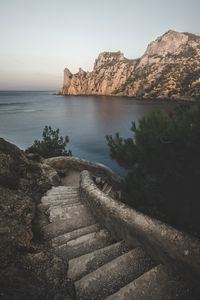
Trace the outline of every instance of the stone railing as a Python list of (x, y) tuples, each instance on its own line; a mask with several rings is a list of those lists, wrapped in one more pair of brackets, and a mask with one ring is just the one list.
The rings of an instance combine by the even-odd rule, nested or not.
[(59, 174), (66, 174), (71, 170), (79, 171), (88, 170), (92, 175), (93, 176), (101, 178), (101, 180), (105, 180), (108, 184), (112, 185), (116, 190), (120, 190), (122, 182), (122, 178), (121, 177), (116, 175), (111, 169), (102, 164), (98, 163), (91, 162), (86, 160), (75, 157), (68, 157), (62, 156), (60, 157), (55, 157), (47, 159), (44, 160), (44, 163), (50, 166), (55, 169), (58, 173)]
[(88, 171), (83, 171), (81, 174), (81, 178), (80, 182), (82, 199), (85, 201), (98, 221), (108, 229), (116, 238), (126, 240), (131, 246), (143, 246), (152, 258), (159, 262), (166, 263), (172, 263), (183, 271), (187, 271), (188, 274), (196, 274), (200, 275), (200, 241), (157, 220), (149, 217), (118, 201), (114, 200), (106, 195), (96, 187)]

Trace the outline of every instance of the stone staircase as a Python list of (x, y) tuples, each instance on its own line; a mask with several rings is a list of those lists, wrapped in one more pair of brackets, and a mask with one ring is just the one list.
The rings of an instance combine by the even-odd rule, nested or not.
[(64, 263), (68, 262), (68, 277), (72, 279), (74, 283), (76, 294), (76, 299), (81, 300), (98, 300), (102, 299), (111, 300), (127, 300), (131, 299), (140, 300), (167, 300), (171, 299), (189, 300), (196, 299), (191, 296), (192, 285), (190, 285), (168, 265), (163, 265), (156, 262), (148, 255), (142, 247), (129, 247), (124, 240), (115, 240), (107, 230), (97, 223), (88, 207), (81, 199), (79, 186), (60, 186), (51, 188), (41, 200), (41, 202), (38, 206), (38, 220), (41, 236), (50, 244), (51, 250), (58, 256), (62, 258)]

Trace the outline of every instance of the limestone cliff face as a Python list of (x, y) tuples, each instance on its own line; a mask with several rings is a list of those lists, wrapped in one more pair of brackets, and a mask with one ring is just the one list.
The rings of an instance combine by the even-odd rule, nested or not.
[(65, 94), (77, 95), (81, 94), (108, 95), (114, 95), (119, 94), (120, 87), (124, 85), (127, 81), (134, 69), (136, 61), (126, 59), (121, 52), (114, 52), (112, 53), (104, 52), (99, 55), (98, 59), (96, 59), (93, 70), (92, 72), (85, 72), (80, 68), (78, 73), (72, 75), (70, 71), (66, 68), (64, 71), (64, 83), (62, 93)]
[(189, 33), (180, 33), (173, 31), (169, 31), (149, 44), (144, 54), (140, 59), (132, 60), (125, 58), (121, 52), (104, 52), (99, 55), (95, 62), (94, 67), (92, 72), (86, 72), (80, 68), (78, 73), (73, 74), (66, 68), (64, 71), (64, 82), (61, 94), (66, 95), (107, 95), (126, 96), (145, 97), (143, 98), (154, 97), (159, 98), (166, 97), (179, 98), (184, 97), (188, 98), (195, 97), (200, 95), (200, 37)]

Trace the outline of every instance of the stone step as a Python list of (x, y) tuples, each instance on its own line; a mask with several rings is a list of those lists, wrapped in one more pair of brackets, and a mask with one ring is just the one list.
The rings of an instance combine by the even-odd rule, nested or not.
[(184, 280), (176, 273), (176, 274), (171, 270), (169, 266), (158, 265), (121, 289), (117, 292), (110, 296), (105, 299), (108, 300), (167, 300), (189, 300), (200, 299), (200, 298), (192, 294), (195, 288)]
[(65, 192), (61, 193), (52, 193), (46, 194), (42, 197), (44, 198), (48, 198), (46, 197), (50, 198), (54, 197), (61, 198), (68, 197), (72, 196), (70, 197), (76, 196), (80, 196), (80, 192)]
[(80, 193), (79, 192), (75, 192), (73, 193), (62, 193), (52, 194), (44, 195), (42, 199), (46, 200), (45, 199), (47, 198), (52, 199), (50, 198), (59, 199), (74, 197), (80, 197)]
[[(51, 206), (46, 212), (47, 216), (48, 214), (49, 222), (51, 223), (53, 222), (65, 220), (70, 218), (71, 214), (74, 214), (79, 215), (83, 212), (84, 214), (86, 211), (88, 212), (87, 206), (86, 208), (85, 205), (81, 203), (77, 203), (76, 205), (66, 205), (68, 206), (63, 205)], [(81, 218), (83, 217), (81, 216), (80, 216)]]
[(55, 194), (53, 193), (58, 194), (67, 193), (80, 192), (80, 188), (78, 187), (67, 187), (61, 186), (59, 187), (55, 187), (47, 191), (47, 195), (50, 194)]
[(84, 255), (73, 259), (69, 260), (68, 273), (68, 277), (75, 281), (88, 274), (105, 264), (119, 256), (129, 251), (130, 250), (128, 246), (126, 245), (124, 241), (123, 241), (116, 243), (87, 254)]
[(103, 299), (119, 290), (121, 288), (137, 278), (155, 266), (155, 264), (145, 252), (140, 248), (136, 248), (118, 257), (110, 262), (106, 264), (75, 282), (76, 293), (79, 300), (90, 300), (88, 299), (98, 300)]
[(58, 186), (54, 186), (48, 191), (53, 191), (51, 190), (55, 191), (60, 190), (58, 191), (63, 191), (74, 190), (79, 189), (79, 186), (73, 186), (75, 185), (68, 186), (64, 185), (60, 185)]
[(99, 232), (95, 232), (87, 234), (70, 241), (67, 243), (63, 245), (56, 247), (55, 248), (55, 252), (56, 254), (64, 259), (70, 259), (84, 255), (98, 249), (103, 248), (113, 243), (114, 241), (106, 230), (100, 230)]
[(95, 224), (93, 225), (92, 225), (78, 229), (73, 231), (59, 236), (52, 239), (52, 246), (54, 247), (59, 246), (63, 244), (65, 244), (71, 240), (75, 239), (79, 237), (90, 233), (99, 231), (100, 230), (100, 226), (99, 224)]
[(75, 206), (79, 204), (81, 204), (83, 203), (79, 201), (81, 200), (75, 199), (70, 199), (72, 200), (64, 201), (66, 200), (62, 201), (55, 202), (49, 203), (40, 203), (38, 206), (38, 210), (39, 210), (44, 213), (51, 207), (64, 206)]
[(80, 201), (80, 197), (78, 196), (74, 196), (76, 197), (71, 197), (55, 198), (46, 198), (44, 201), (43, 199), (41, 203), (51, 204), (56, 203), (62, 203), (60, 202), (66, 203), (72, 201)]
[(95, 224), (96, 222), (93, 217), (89, 211), (87, 207), (83, 207), (82, 205), (78, 205), (74, 207), (70, 207), (69, 213), (66, 214), (66, 218), (63, 220), (56, 221), (45, 226), (41, 228), (41, 232), (42, 236), (46, 239), (50, 239), (66, 233), (68, 233), (77, 229)]
[(41, 199), (41, 203), (55, 202), (57, 201), (68, 200), (76, 198), (79, 198), (80, 200), (80, 195), (78, 194), (69, 195), (63, 194), (64, 195), (59, 195), (47, 196), (43, 196)]
[(80, 193), (80, 189), (78, 188), (73, 188), (75, 189), (71, 189), (59, 190), (60, 189), (54, 190), (52, 189), (47, 191), (46, 194), (47, 195), (53, 194), (51, 195), (58, 194), (63, 194), (67, 193), (65, 194), (72, 193)]

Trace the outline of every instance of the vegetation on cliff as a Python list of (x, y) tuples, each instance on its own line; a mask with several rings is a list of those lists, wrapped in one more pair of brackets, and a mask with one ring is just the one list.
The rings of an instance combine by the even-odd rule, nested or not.
[(26, 149), (26, 153), (34, 153), (44, 158), (47, 158), (61, 156), (71, 156), (72, 154), (71, 150), (67, 150), (66, 147), (69, 141), (69, 140), (68, 136), (63, 137), (59, 135), (59, 129), (54, 130), (49, 126), (45, 126), (43, 130), (42, 136), (42, 140), (35, 140), (33, 145)]
[(141, 118), (137, 126), (133, 121), (131, 129), (133, 136), (130, 138), (123, 138), (118, 133), (114, 136), (107, 136), (107, 141), (110, 148), (111, 157), (117, 161), (120, 165), (128, 171), (125, 183), (126, 195), (125, 200), (132, 206), (152, 216), (157, 217), (167, 222), (180, 229), (200, 234), (200, 223), (199, 214), (200, 204), (199, 200), (200, 190), (199, 179), (200, 181), (200, 106), (179, 105), (173, 112), (154, 111)]

